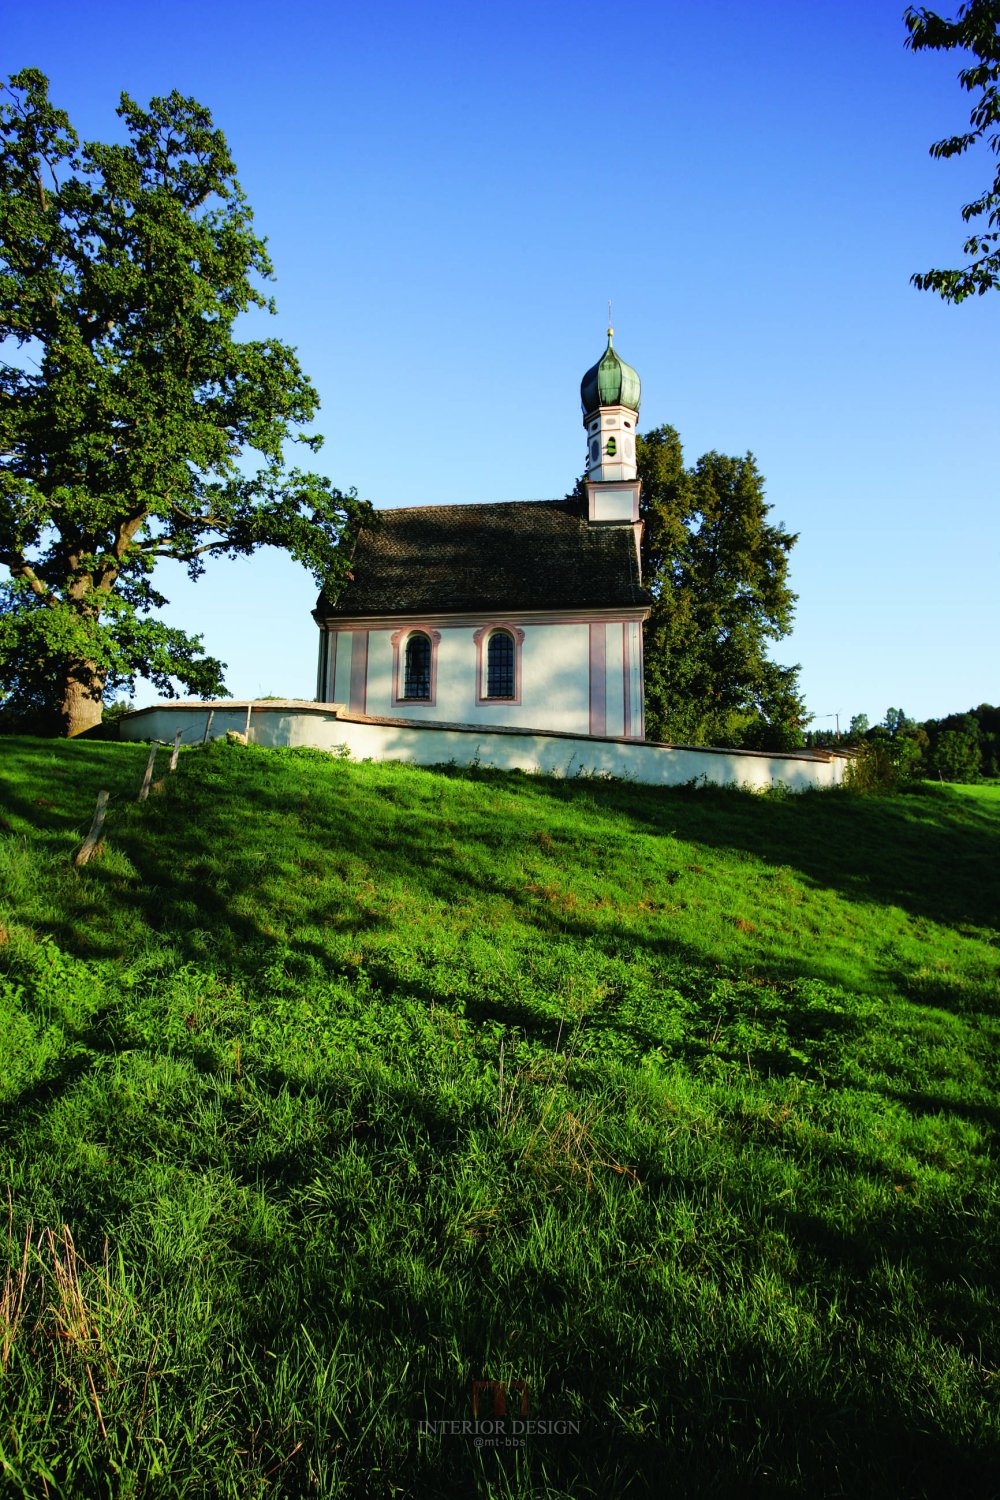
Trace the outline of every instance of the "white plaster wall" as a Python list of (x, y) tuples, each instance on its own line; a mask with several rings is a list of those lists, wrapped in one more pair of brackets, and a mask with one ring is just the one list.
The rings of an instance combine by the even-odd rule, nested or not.
[(626, 732), (624, 716), (624, 642), (622, 621), (616, 621), (605, 624), (606, 696), (606, 735), (614, 737), (623, 737)]
[[(526, 628), (522, 652), (522, 701), (518, 718), (507, 720), (513, 724), (547, 727), (568, 732), (587, 733), (589, 729), (590, 697), (589, 676), (589, 624), (582, 622), (556, 625), (542, 625)], [(501, 722), (496, 708), (485, 710), (482, 722)]]
[[(401, 711), (392, 704), (392, 691), (393, 649), (391, 641), (393, 630), (370, 630), (368, 637), (368, 666), (366, 690), (366, 713), (375, 716), (399, 716)], [(421, 712), (412, 717), (422, 717), (428, 710), (421, 704)]]
[[(369, 635), (366, 714), (378, 717), (404, 717), (420, 722), (441, 722), (539, 728), (586, 734), (589, 728), (589, 636), (587, 623), (525, 625), (521, 652), (521, 703), (477, 704), (477, 651), (474, 625), (438, 626), (441, 638), (437, 648), (436, 699), (434, 705), (412, 700), (393, 702), (393, 651), (391, 630), (372, 630)], [(339, 674), (335, 687), (335, 701), (349, 701), (349, 679), (342, 683)], [(505, 623), (500, 619), (483, 623)]]
[[(642, 738), (642, 683), (640, 667), (641, 657), (640, 633), (641, 627), (638, 621), (608, 621), (604, 626), (605, 684), (605, 734), (610, 737)], [(626, 721), (626, 672), (629, 688)]]
[(331, 656), (331, 684), (327, 694), (334, 702), (349, 703), (350, 693), (351, 660), (352, 646), (352, 631), (339, 631), (332, 635)]
[[(172, 744), (176, 730), (181, 729), (181, 745), (201, 744), (207, 728), (211, 739), (224, 738), (229, 731), (244, 733), (247, 723), (247, 707), (245, 703), (228, 706), (165, 704), (127, 716), (128, 722), (122, 729), (121, 738), (129, 740), (155, 740)], [(289, 707), (262, 703), (252, 708), (250, 724), (251, 742), (271, 747), (307, 745), (328, 749), (336, 742), (331, 730), (338, 723), (337, 709), (347, 705), (325, 705), (320, 708), (304, 704)]]
[[(453, 762), (564, 776), (611, 776), (652, 785), (673, 785), (697, 782), (761, 790), (780, 785), (796, 791), (840, 785), (848, 760), (847, 756), (813, 757), (805, 753), (784, 755), (677, 747), (541, 733), (500, 733), (429, 726), (369, 724), (338, 715), (338, 706), (261, 704), (252, 708), (251, 739), (261, 745), (307, 745), (334, 751), (346, 748), (354, 759), (397, 760), (425, 766)], [(182, 728), (182, 743), (201, 741), (210, 705), (167, 705), (126, 715), (119, 724), (122, 738), (172, 740), (176, 728)], [(212, 738), (234, 729), (242, 732), (246, 722), (246, 704), (214, 709)]]

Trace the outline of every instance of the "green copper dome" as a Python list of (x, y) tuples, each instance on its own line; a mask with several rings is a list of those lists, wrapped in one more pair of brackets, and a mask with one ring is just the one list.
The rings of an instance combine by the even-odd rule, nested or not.
[(621, 405), (638, 412), (640, 401), (640, 383), (638, 375), (634, 369), (622, 361), (612, 347), (613, 329), (609, 327), (607, 349), (599, 362), (586, 372), (581, 383), (581, 398), (584, 415), (588, 415), (599, 407)]

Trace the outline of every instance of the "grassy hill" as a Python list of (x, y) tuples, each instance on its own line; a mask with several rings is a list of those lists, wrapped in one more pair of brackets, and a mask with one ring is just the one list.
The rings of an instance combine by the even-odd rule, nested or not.
[[(319, 754), (218, 745), (182, 754), (177, 774), (137, 805), (145, 746), (0, 740), (0, 1157), (11, 1193), (0, 1231), (0, 1492), (13, 1495), (297, 1496), (995, 1495), (998, 1460), (997, 1198), (1000, 790), (933, 788), (909, 797), (765, 796), (348, 763)], [(539, 1425), (512, 1444), (476, 1446), (476, 1433), (420, 1426), (471, 1422), (473, 1381), (506, 1382), (512, 1417)], [(70, 864), (102, 786), (113, 792), (102, 856), (78, 871)]]

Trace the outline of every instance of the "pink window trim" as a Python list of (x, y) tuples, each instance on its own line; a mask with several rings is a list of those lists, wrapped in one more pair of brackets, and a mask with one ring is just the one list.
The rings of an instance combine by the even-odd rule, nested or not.
[[(438, 648), (442, 633), (425, 625), (416, 624), (401, 628), (392, 634), (391, 641), (393, 650), (392, 707), (436, 706), (437, 664)], [(413, 634), (422, 634), (430, 640), (431, 646), (429, 698), (408, 698), (404, 696), (405, 684), (405, 641)]]
[(352, 643), (350, 677), (350, 692), (349, 705), (352, 712), (366, 713), (368, 650), (369, 631), (365, 630), (352, 631)]
[(631, 738), (633, 734), (631, 719), (631, 684), (630, 627), (628, 622), (622, 621), (622, 628), (623, 696), (623, 733), (626, 738)]
[(326, 634), (327, 645), (326, 650), (326, 663), (325, 680), (323, 686), (324, 701), (330, 702), (334, 700), (335, 689), (337, 652), (339, 644), (339, 632), (327, 629)]
[[(521, 649), (525, 636), (525, 632), (515, 625), (503, 621), (489, 623), (476, 630), (473, 637), (477, 651), (476, 664), (477, 706), (509, 704), (520, 705), (522, 696), (521, 659)], [(513, 698), (490, 698), (484, 691), (487, 685), (486, 670), (486, 650), (489, 637), (497, 631), (502, 631), (513, 637), (515, 664), (515, 689)]]
[(603, 622), (590, 623), (589, 630), (590, 731), (591, 735), (604, 736), (607, 731), (607, 706), (606, 627)]
[(639, 739), (645, 742), (645, 707), (644, 684), (644, 622), (640, 621), (638, 629), (640, 701), (639, 708)]
[[(624, 720), (624, 734), (626, 738), (638, 741), (644, 740), (644, 705), (642, 699), (643, 677), (642, 673), (643, 649), (642, 622), (623, 621), (623, 658), (625, 715)], [(632, 673), (637, 668), (639, 696), (633, 694)], [(632, 628), (637, 628), (637, 638), (633, 643)]]

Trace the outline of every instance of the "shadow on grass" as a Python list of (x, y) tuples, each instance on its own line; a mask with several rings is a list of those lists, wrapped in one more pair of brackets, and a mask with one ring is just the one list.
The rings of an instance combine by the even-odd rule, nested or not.
[[(416, 1067), (406, 1087), (385, 1074), (367, 1091), (305, 1081), (278, 1067), (233, 1077), (191, 1036), (190, 1126), (157, 1143), (154, 1096), (100, 1158), (65, 1182), (60, 1209), (91, 1237), (127, 1242), (138, 1263), (147, 1252), (132, 1219), (149, 1153), (168, 1150), (177, 1171), (222, 1170), (282, 1208), (293, 1230), (267, 1247), (243, 1245), (236, 1211), (205, 1241), (204, 1306), (221, 1292), (213, 1267), (235, 1253), (239, 1283), (232, 1338), (269, 1373), (310, 1335), (321, 1368), (346, 1351), (354, 1364), (322, 1396), (338, 1406), (348, 1494), (390, 1481), (410, 1496), (559, 1493), (567, 1496), (664, 1494), (989, 1495), (996, 1470), (995, 1427), (989, 1428), (987, 1373), (998, 1343), (990, 1292), (997, 1248), (980, 1188), (954, 1188), (952, 1201), (923, 1212), (902, 1193), (894, 1209), (790, 1208), (706, 1153), (691, 1167), (670, 1171), (653, 1151), (630, 1159), (642, 1182), (632, 1202), (518, 1174), (523, 1157), (493, 1140), (476, 1169), (483, 1194), (514, 1181), (502, 1220), (449, 1239), (439, 1195), (469, 1167), (469, 1132), (488, 1134), (482, 1111), (442, 1108)], [(138, 931), (167, 935), (182, 961), (232, 971), (252, 989), (272, 960), (323, 974), (331, 961), (322, 933), (392, 933), (391, 884), (405, 881), (432, 913), (480, 895), (503, 902), (542, 944), (574, 938), (615, 955), (641, 952), (692, 970), (691, 994), (712, 976), (712, 953), (632, 925), (553, 913), (489, 864), (505, 847), (507, 828), (467, 800), (441, 810), (442, 778), (414, 770), (403, 797), (373, 769), (363, 792), (332, 765), (320, 788), (289, 761), (231, 752), (194, 760), (180, 787), (121, 817), (113, 837), (139, 875), (133, 880), (98, 862), (80, 877), (128, 913), (129, 923), (84, 931), (67, 915), (55, 933), (69, 952), (126, 959)], [(654, 832), (784, 865), (850, 898), (890, 903), (935, 921), (995, 923), (996, 824), (976, 809), (954, 808), (949, 794), (881, 803), (826, 796), (783, 801), (723, 793), (656, 792), (607, 782), (558, 783), (496, 773), (477, 779), (537, 804), (541, 823), (561, 805), (583, 813), (595, 831), (621, 815)], [(314, 1489), (313, 1473), (331, 1460), (311, 1435), (322, 1428), (323, 1404), (289, 1378), (283, 1396), (270, 1394), (263, 1383), (234, 1396), (245, 1432), (274, 1432), (268, 1489), (293, 1497)], [(522, 1456), (475, 1451), (462, 1435), (423, 1443), (416, 1422), (468, 1418), (473, 1378), (527, 1379), (534, 1418), (580, 1421), (580, 1433), (535, 1436)], [(72, 1057), (8, 1108), (2, 1123), (24, 1153), (50, 1110), (112, 1059), (128, 1070), (129, 1035), (111, 1008), (76, 1037), (90, 1055)], [(803, 1347), (760, 1293), (750, 1332), (739, 1307), (770, 1274), (760, 1238), (775, 1227), (794, 1251)], [(682, 1251), (661, 1229), (677, 1200), (731, 1210), (741, 1234), (703, 1261), (697, 1240)], [(502, 977), (492, 992), (463, 1002), (471, 1021), (498, 1023), (554, 1050), (559, 1024), (505, 991)], [(915, 1115), (955, 1112), (996, 1134), (997, 1110), (913, 1089), (879, 1091)], [(441, 1004), (438, 985), (373, 958), (366, 973), (387, 996)], [(790, 1038), (834, 1046), (865, 1023), (831, 1011), (791, 1020)], [(827, 1164), (851, 1190), (891, 1172), (875, 1156), (837, 1142)], [(322, 1125), (310, 1141), (267, 1134), (278, 1100), (292, 1094)], [(670, 1044), (671, 1055), (693, 1063), (738, 1054), (708, 1040), (711, 1016)], [(615, 1014), (620, 999), (609, 995), (593, 1020), (645, 1050), (656, 1042), (648, 1028)], [(307, 1204), (347, 1154), (367, 1169), (370, 1199), (337, 1187)], [(474, 871), (448, 831), (474, 813), (482, 859)], [(833, 977), (820, 961), (768, 968), (769, 983)], [(296, 895), (283, 936), (261, 891), (271, 881)], [(196, 1103), (204, 1089), (220, 1107), (218, 1136), (202, 1139)], [(399, 1218), (367, 1241), (368, 1223), (401, 1194)], [(377, 1438), (364, 1437), (372, 1400), (390, 1402)], [(752, 1056), (758, 1070), (781, 1074), (788, 1060), (762, 1050)], [(332, 867), (341, 883), (317, 900), (308, 886)], [(107, 747), (72, 747), (98, 757), (86, 775), (103, 776)], [(833, 1308), (821, 1338), (808, 1328)], [(662, 1270), (681, 1255), (682, 1280)], [(949, 1407), (950, 1379), (967, 1386)], [(136, 1056), (167, 1056), (154, 1043)], [(947, 1354), (955, 1370), (933, 1370)]]
[(93, 817), (98, 791), (105, 788), (111, 792), (110, 808), (117, 810), (137, 796), (148, 755), (148, 746), (136, 743), (113, 744), (34, 738), (0, 736), (0, 833), (28, 836), (35, 845), (55, 851), (85, 835)]
[[(470, 1420), (472, 1379), (526, 1380), (532, 1417), (542, 1421), (579, 1420), (579, 1432), (542, 1434), (529, 1442), (521, 1467), (566, 1494), (662, 1494), (667, 1484), (693, 1494), (986, 1495), (999, 1450), (984, 1411), (955, 1409), (930, 1392), (925, 1333), (959, 1349), (978, 1336), (984, 1397), (996, 1327), (984, 1327), (995, 1247), (980, 1238), (961, 1204), (932, 1221), (909, 1208), (859, 1216), (856, 1231), (843, 1230), (820, 1215), (765, 1203), (750, 1186), (637, 1166), (643, 1174), (640, 1208), (618, 1221), (613, 1202), (568, 1189), (553, 1200), (527, 1175), (520, 1210), (515, 1200), (501, 1225), (463, 1253), (435, 1235), (436, 1216), (420, 1212), (435, 1184), (411, 1188), (416, 1236), (402, 1226), (366, 1245), (357, 1205), (345, 1198), (312, 1221), (322, 1231), (302, 1265), (269, 1267), (245, 1335), (249, 1343), (280, 1350), (295, 1339), (303, 1307), (309, 1309), (309, 1333), (322, 1357), (340, 1346), (347, 1314), (358, 1356), (391, 1391), (396, 1450), (386, 1461), (408, 1495), (484, 1493), (475, 1483), (514, 1471), (511, 1455), (475, 1451), (468, 1437), (448, 1435), (429, 1445), (417, 1439), (418, 1422)], [(685, 1282), (671, 1285), (649, 1271), (678, 1253), (656, 1228), (677, 1198), (700, 1204), (709, 1192), (741, 1221), (744, 1246), (716, 1246), (704, 1272), (717, 1288), (708, 1315), (697, 1299), (698, 1245), (691, 1243)], [(359, 1146), (388, 1192), (394, 1161), (412, 1158), (431, 1130), (437, 1141), (452, 1123), (384, 1083), (367, 1102), (376, 1128)], [(780, 1228), (796, 1254), (799, 1304), (809, 1317), (832, 1305), (837, 1316), (799, 1351), (762, 1294), (754, 1305), (753, 1282), (767, 1277), (766, 1260), (751, 1249), (764, 1221)], [(286, 1180), (282, 1158), (260, 1167), (268, 1188), (294, 1206), (303, 1175)], [(575, 1251), (581, 1233), (616, 1248), (603, 1262)], [(563, 1216), (565, 1235), (553, 1230), (526, 1252), (537, 1219)], [(341, 1285), (345, 1240), (358, 1230), (350, 1294)], [(861, 1177), (873, 1169), (864, 1155), (847, 1153), (842, 1164)], [(502, 1142), (483, 1171), (503, 1177), (506, 1166)], [(347, 1125), (326, 1150), (359, 1144)], [(442, 1178), (455, 1169), (448, 1152), (436, 1147)], [(348, 1432), (365, 1417), (348, 1396)], [(272, 1072), (268, 1088), (281, 1090), (291, 1081)]]
[[(888, 797), (861, 797), (843, 792), (809, 792), (793, 796), (764, 795), (721, 788), (651, 788), (613, 781), (536, 778), (517, 772), (478, 772), (474, 776), (479, 781), (557, 804), (590, 804), (600, 813), (622, 814), (650, 831), (718, 849), (745, 852), (771, 865), (793, 868), (817, 885), (853, 898), (890, 904), (937, 922), (972, 923), (997, 932), (1000, 918), (1000, 816), (950, 788), (921, 785), (912, 792)], [(467, 774), (443, 766), (436, 773), (464, 780)]]
[[(426, 910), (426, 929), (433, 943), (436, 910), (469, 908), (471, 922), (481, 922), (484, 909), (507, 913), (520, 930), (515, 942), (568, 941), (625, 962), (642, 955), (666, 985), (693, 971), (703, 988), (710, 973), (730, 971), (738, 959), (672, 931), (668, 913), (654, 923), (627, 903), (611, 914), (546, 900), (544, 888), (523, 872), (539, 850), (525, 836), (535, 806), (539, 824), (559, 829), (559, 809), (568, 809), (599, 847), (602, 831), (612, 838), (622, 824), (799, 871), (809, 882), (856, 901), (894, 904), (927, 921), (982, 925), (975, 934), (988, 937), (995, 915), (998, 821), (949, 791), (889, 800), (822, 794), (780, 799), (709, 789), (652, 789), (611, 782), (546, 780), (517, 773), (481, 772), (471, 778), (401, 767), (352, 769), (309, 761), (219, 746), (188, 758), (162, 796), (122, 811), (110, 836), (138, 873), (133, 879), (98, 861), (83, 872), (81, 890), (106, 888), (111, 922), (92, 912), (85, 923), (69, 911), (50, 928), (60, 945), (89, 958), (124, 958), (143, 933), (154, 944), (161, 933), (184, 962), (217, 965), (254, 980), (276, 959), (307, 976), (344, 967), (343, 943), (335, 959), (330, 949), (346, 936), (397, 938), (393, 892), (402, 890)], [(883, 977), (916, 1002), (959, 1011), (990, 1007), (989, 982), (956, 985), (930, 975), (915, 982), (886, 970)], [(818, 945), (807, 956), (749, 958), (743, 971), (778, 986), (810, 978), (839, 986), (844, 974)], [(439, 979), (395, 972), (368, 944), (363, 957), (369, 978), (387, 994), (441, 1002)], [(508, 1021), (517, 1009), (516, 996), (492, 994), (470, 1000), (471, 1014)], [(504, 816), (490, 813), (488, 795), (516, 794), (522, 815), (512, 832)], [(667, 890), (677, 873), (658, 869), (649, 877)], [(572, 850), (584, 871), (593, 851)], [(106, 747), (80, 747), (94, 757)]]
[[(816, 885), (853, 898), (895, 905), (917, 917), (996, 930), (1000, 897), (1000, 820), (993, 811), (949, 788), (922, 786), (912, 794), (883, 798), (819, 792), (779, 798), (716, 788), (652, 788), (601, 779), (560, 780), (507, 772), (438, 767), (430, 771), (396, 765), (369, 792), (376, 831), (392, 835), (377, 851), (377, 869), (419, 879), (430, 894), (449, 901), (466, 893), (470, 872), (461, 862), (434, 867), (425, 827), (406, 827), (406, 800), (391, 779), (405, 774), (424, 810), (444, 798), (433, 785), (441, 778), (463, 787), (515, 793), (523, 803), (595, 813), (597, 820), (624, 816), (640, 828), (720, 850), (747, 853), (769, 865), (794, 869)], [(173, 834), (158, 818), (159, 875), (171, 886), (190, 887), (213, 909), (210, 879), (218, 873), (219, 841), (229, 845), (250, 811), (258, 822), (263, 814), (307, 817), (307, 831), (347, 855), (371, 855), (372, 818), (359, 819), (356, 785), (338, 777), (332, 761), (319, 806), (316, 785), (286, 786), (295, 779), (295, 759), (273, 752), (256, 752), (239, 763), (240, 752), (220, 745), (203, 754), (188, 752), (181, 766), (187, 805)], [(122, 798), (138, 787), (147, 748), (141, 744), (111, 745), (5, 739), (0, 808), (37, 833), (77, 831), (86, 826), (98, 788), (117, 778)], [(192, 866), (192, 834), (205, 851), (203, 882), (185, 881), (182, 872)], [(128, 853), (143, 861), (143, 840), (133, 828)], [(403, 817), (390, 816), (402, 800)], [(214, 772), (205, 787), (205, 764)]]
[[(991, 1286), (998, 1247), (979, 1194), (957, 1191), (931, 1214), (913, 1198), (853, 1213), (833, 1201), (787, 1208), (753, 1172), (753, 1135), (726, 1157), (710, 1138), (693, 1136), (685, 1162), (672, 1168), (652, 1142), (628, 1158), (640, 1181), (582, 1184), (523, 1166), (525, 1137), (499, 1131), (489, 1108), (441, 1103), (407, 1059), (358, 1078), (346, 1070), (311, 1083), (279, 1066), (223, 1073), (195, 1050), (187, 1089), (112, 1123), (96, 1116), (83, 1126), (107, 1143), (105, 1159), (63, 1174), (60, 1202), (46, 1183), (43, 1195), (96, 1264), (106, 1234), (150, 1295), (147, 1314), (156, 1324), (158, 1263), (144, 1233), (148, 1167), (160, 1163), (195, 1184), (207, 1169), (271, 1204), (281, 1235), (261, 1240), (229, 1198), (190, 1255), (191, 1294), (230, 1317), (213, 1358), (228, 1360), (224, 1397), (214, 1376), (205, 1427), (256, 1433), (261, 1473), (293, 1454), (270, 1480), (271, 1493), (298, 1497), (336, 1456), (343, 1493), (377, 1493), (383, 1482), (412, 1497), (483, 1494), (509, 1480), (517, 1494), (543, 1493), (541, 1481), (565, 1496), (690, 1494), (987, 1495), (999, 1452), (988, 1414), (988, 1376), (999, 1341)], [(532, 1419), (580, 1426), (533, 1435), (522, 1454), (476, 1449), (466, 1434), (420, 1439), (418, 1422), (470, 1420), (473, 1379), (526, 1380)], [(23, 1097), (12, 1123), (25, 1148), (52, 1102), (79, 1083), (86, 1069), (76, 1058), (50, 1084)], [(830, 1143), (830, 1164), (852, 1188), (887, 1174), (883, 1163), (860, 1148)], [(769, 1244), (777, 1230), (792, 1251), (796, 1327), (788, 1327), (787, 1291), (771, 1302)], [(162, 1327), (179, 1393), (198, 1375), (172, 1329)], [(270, 1120), (304, 1117), (318, 1125), (308, 1140), (282, 1138)], [(679, 1202), (705, 1222), (697, 1235), (676, 1229)], [(215, 1136), (205, 1140), (201, 1105), (207, 1094), (214, 1106)], [(319, 1442), (336, 1402), (336, 1453)], [(917, 1094), (904, 1101), (913, 1110), (935, 1110), (941, 1101)], [(103, 1067), (113, 1049), (105, 1045), (88, 1066)], [(153, 1047), (135, 1052), (136, 1062), (165, 1055)], [(815, 1168), (816, 1139), (801, 1149)], [(477, 1202), (503, 1209), (474, 1217)], [(130, 1092), (144, 1093), (141, 1069)], [(332, 1372), (317, 1388), (313, 1371)]]

